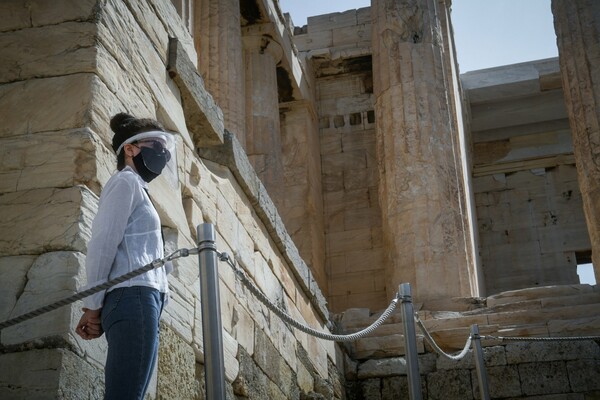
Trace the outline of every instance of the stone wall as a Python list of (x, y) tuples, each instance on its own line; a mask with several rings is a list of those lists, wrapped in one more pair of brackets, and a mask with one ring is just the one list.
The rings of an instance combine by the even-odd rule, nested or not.
[[(488, 393), (491, 399), (560, 399), (579, 400), (597, 398), (600, 394), (600, 384), (596, 376), (600, 371), (600, 346), (594, 341), (582, 341), (578, 342), (520, 342), (499, 346), (487, 347), (483, 349), (485, 369), (488, 377)], [(461, 361), (454, 361), (434, 353), (423, 353), (418, 356), (421, 387), (423, 399), (458, 400), (481, 399), (479, 386), (472, 350)], [(381, 400), (389, 400), (408, 397), (407, 365), (404, 357), (373, 359), (356, 363), (346, 370), (348, 399)]]
[[(204, 88), (198, 75), (172, 78), (185, 69), (179, 64), (167, 72), (173, 61), (169, 38), (178, 38), (178, 62), (185, 58), (193, 65), (197, 59), (192, 38), (170, 0), (62, 0), (50, 3), (40, 0), (27, 2), (5, 1), (0, 7), (3, 16), (0, 26), (1, 59), (0, 106), (5, 116), (0, 132), (0, 317), (2, 321), (64, 297), (85, 286), (85, 252), (101, 189), (114, 170), (115, 158), (109, 145), (112, 134), (108, 126), (109, 117), (120, 111), (157, 119), (177, 135), (177, 169), (164, 174), (150, 185), (150, 193), (161, 217), (168, 250), (194, 247), (196, 225), (206, 222), (216, 224), (218, 249), (233, 255), (260, 289), (295, 317), (314, 327), (326, 330), (327, 316), (324, 299), (311, 273), (300, 257), (272, 203), (237, 142), (212, 151), (223, 158), (227, 149), (237, 154), (234, 165), (201, 159), (196, 148), (210, 136), (213, 141), (229, 137), (223, 129), (222, 113)], [(289, 398), (324, 395), (328, 398), (344, 397), (337, 371), (337, 347), (291, 329), (257, 301), (240, 283), (226, 263), (219, 270), (228, 396)], [(102, 398), (105, 339), (81, 341), (73, 329), (81, 313), (79, 302), (1, 331), (0, 352), (0, 398)], [(159, 368), (149, 398), (203, 398), (203, 353), (197, 258), (180, 258), (170, 279), (171, 299), (163, 314)]]
[(389, 301), (385, 293), (383, 247), (381, 232), (381, 213), (378, 197), (378, 174), (375, 150), (376, 144), (371, 50), (370, 45), (371, 26), (369, 7), (340, 13), (328, 14), (309, 18), (307, 26), (295, 34), (294, 40), (300, 51), (310, 62), (316, 76), (316, 98), (319, 117), (319, 129), (326, 247), (327, 297), (330, 309), (336, 313), (354, 307), (384, 308)]
[(473, 142), (473, 182), (478, 224), (481, 261), (488, 295), (504, 291), (537, 286), (579, 283), (576, 268), (581, 256), (589, 258), (591, 247), (586, 225), (573, 150), (573, 145), (560, 78), (558, 59), (550, 59), (466, 73), (462, 77), (470, 105)]

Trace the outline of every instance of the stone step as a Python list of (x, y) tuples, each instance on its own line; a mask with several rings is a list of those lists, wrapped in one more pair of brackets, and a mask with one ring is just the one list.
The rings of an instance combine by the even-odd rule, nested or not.
[(578, 284), (576, 285), (563, 285), (549, 286), (529, 288), (503, 292), (498, 294), (487, 297), (486, 306), (489, 308), (500, 305), (544, 298), (555, 298), (565, 296), (576, 296), (600, 290), (594, 286), (586, 284)]
[[(370, 337), (366, 337), (350, 343), (350, 353), (352, 358), (356, 360), (385, 358), (401, 356), (405, 355), (405, 342), (404, 335), (400, 332), (382, 336)], [(424, 343), (424, 339), (422, 335), (417, 335), (417, 351), (422, 354), (425, 350)]]

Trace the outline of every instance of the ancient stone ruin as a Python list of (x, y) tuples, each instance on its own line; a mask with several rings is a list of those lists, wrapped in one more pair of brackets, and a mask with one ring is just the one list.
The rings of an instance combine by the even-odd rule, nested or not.
[[(218, 250), (230, 254), (258, 289), (293, 318), (324, 333), (351, 334), (370, 325), (392, 301), (401, 283), (411, 283), (413, 304), (424, 327), (446, 353), (461, 351), (474, 324), (480, 329), (491, 399), (591, 399), (600, 397), (600, 293), (595, 285), (579, 284), (576, 265), (591, 262), (600, 277), (600, 126), (597, 99), (600, 94), (600, 3), (593, 0), (551, 0), (560, 57), (460, 74), (453, 37), (450, 0), (372, 0), (370, 7), (311, 17), (306, 26), (297, 27), (274, 0), (5, 0), (0, 7), (0, 323), (66, 297), (86, 287), (85, 256), (99, 194), (116, 167), (108, 121), (120, 111), (157, 119), (177, 137), (177, 167), (150, 184), (150, 194), (160, 214), (167, 249), (195, 248), (199, 223), (215, 224)], [(348, 344), (324, 340), (293, 328), (257, 299), (224, 262), (219, 267), (227, 398), (234, 399), (408, 399), (407, 361), (402, 318), (398, 309), (375, 331)], [(0, 399), (102, 399), (106, 340), (83, 341), (73, 332), (82, 306), (80, 301), (2, 329), (0, 339)], [(148, 399), (205, 399), (206, 390), (197, 257), (182, 257), (170, 277), (171, 299), (163, 314), (158, 366)], [(440, 355), (418, 327), (416, 337), (422, 393), (425, 399), (481, 399), (472, 349), (458, 362)], [(578, 340), (538, 341), (525, 339), (567, 337)]]

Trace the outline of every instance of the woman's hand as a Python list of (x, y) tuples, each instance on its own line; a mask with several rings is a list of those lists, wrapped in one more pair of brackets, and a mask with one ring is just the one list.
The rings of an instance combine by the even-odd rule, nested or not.
[(92, 310), (85, 308), (83, 308), (84, 313), (81, 318), (76, 328), (76, 333), (84, 339), (87, 340), (95, 339), (101, 336), (104, 332), (101, 326), (100, 313), (101, 309), (96, 310)]

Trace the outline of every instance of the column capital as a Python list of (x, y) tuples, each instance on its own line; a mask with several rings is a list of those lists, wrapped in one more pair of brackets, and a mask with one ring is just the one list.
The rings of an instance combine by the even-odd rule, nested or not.
[(252, 34), (253, 35), (244, 35), (242, 38), (243, 43), (243, 47), (245, 51), (250, 51), (257, 52), (261, 54), (270, 54), (273, 58), (277, 66), (281, 62), (283, 55), (283, 50), (280, 44), (270, 36), (265, 34), (260, 34), (256, 35)]

